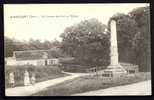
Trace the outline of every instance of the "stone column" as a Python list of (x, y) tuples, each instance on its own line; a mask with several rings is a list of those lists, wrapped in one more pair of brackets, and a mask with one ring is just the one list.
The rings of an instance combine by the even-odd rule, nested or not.
[(110, 31), (111, 35), (110, 36), (110, 44), (111, 42), (110, 47), (110, 64), (107, 68), (107, 69), (105, 70), (110, 71), (114, 73), (124, 73), (122, 72), (126, 73), (125, 69), (119, 64), (118, 54), (118, 50), (117, 37), (116, 25), (116, 21), (112, 20), (110, 24), (111, 33)]
[(118, 53), (117, 40), (117, 35), (116, 26), (116, 22), (113, 20), (112, 19), (110, 26), (111, 30), (111, 34), (110, 43), (111, 41), (110, 50), (110, 62), (111, 60), (110, 64), (113, 65), (118, 65), (119, 64), (118, 61)]

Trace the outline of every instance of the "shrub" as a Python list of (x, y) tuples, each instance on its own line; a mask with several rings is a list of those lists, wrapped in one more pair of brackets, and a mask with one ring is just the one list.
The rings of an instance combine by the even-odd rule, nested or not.
[(35, 73), (36, 75), (36, 80), (37, 82), (45, 80), (51, 78), (57, 77), (61, 74), (62, 74), (60, 69), (56, 66), (37, 66), (29, 65), (25, 65), (23, 66), (5, 66), (5, 84), (6, 88), (8, 87), (9, 83), (8, 84), (9, 78), (9, 74), (10, 72), (14, 72), (15, 78), (15, 86), (18, 86), (23, 85), (24, 81), (24, 71), (27, 69), (29, 73), (29, 74), (31, 78), (32, 73)]

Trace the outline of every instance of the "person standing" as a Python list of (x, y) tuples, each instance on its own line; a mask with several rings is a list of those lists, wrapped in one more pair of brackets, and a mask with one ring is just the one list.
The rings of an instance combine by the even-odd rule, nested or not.
[(26, 69), (24, 75), (24, 85), (26, 86), (30, 85), (29, 73)]
[(15, 82), (14, 77), (14, 72), (10, 72), (9, 75), (9, 83), (11, 88), (14, 87)]
[(31, 84), (34, 85), (36, 81), (35, 74), (36, 73), (32, 73), (31, 80)]

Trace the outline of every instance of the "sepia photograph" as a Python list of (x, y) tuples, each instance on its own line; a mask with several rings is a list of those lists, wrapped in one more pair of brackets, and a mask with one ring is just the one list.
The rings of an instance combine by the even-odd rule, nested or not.
[(151, 47), (150, 16), (150, 3), (89, 3), (84, 4), (4, 4), (4, 54), (5, 64), (4, 68), (5, 78), (5, 96), (78, 96), (148, 96), (152, 95), (151, 72)]

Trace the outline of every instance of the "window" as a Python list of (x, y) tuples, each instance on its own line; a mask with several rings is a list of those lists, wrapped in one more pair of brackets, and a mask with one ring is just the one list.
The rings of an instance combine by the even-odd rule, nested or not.
[(129, 70), (129, 72), (130, 74), (135, 73), (135, 70)]
[(114, 76), (110, 73), (111, 74), (102, 74), (103, 77), (112, 77)]
[(47, 66), (47, 60), (45, 60), (45, 66)]
[(49, 60), (49, 65), (52, 65), (53, 64), (53, 60)]
[(55, 61), (56, 60), (53, 60), (53, 64), (56, 64)]
[(52, 65), (56, 64), (56, 60), (54, 59), (50, 59), (49, 61), (48, 59), (48, 64)]

